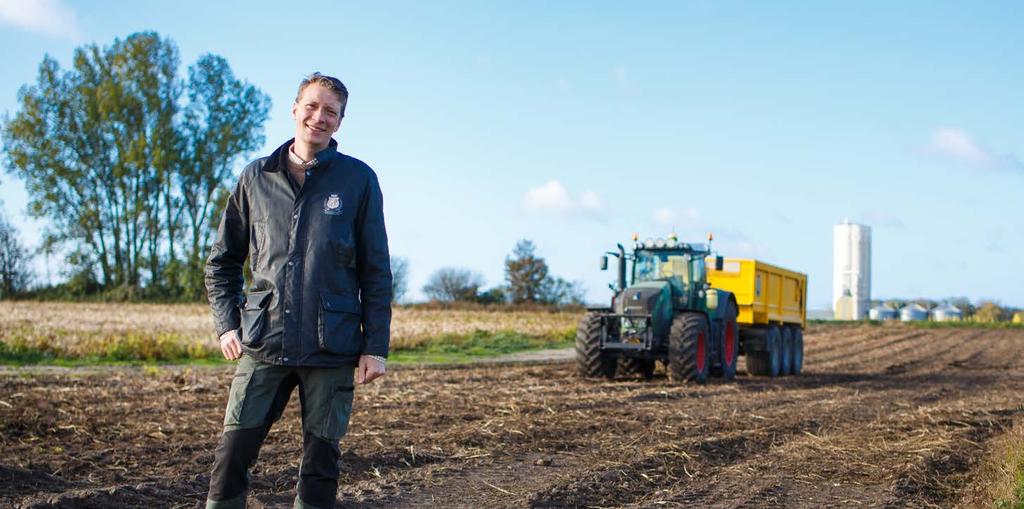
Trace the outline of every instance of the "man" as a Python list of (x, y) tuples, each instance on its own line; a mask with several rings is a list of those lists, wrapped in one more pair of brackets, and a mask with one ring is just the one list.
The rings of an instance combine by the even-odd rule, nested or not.
[[(243, 508), (248, 491), (249, 471), (272, 424), (280, 417), (294, 388), (298, 386), (302, 413), (303, 451), (294, 508), (327, 508), (335, 506), (340, 455), (338, 442), (347, 430), (355, 384), (367, 383), (384, 374), (389, 345), (392, 283), (380, 188), (375, 173), (363, 162), (338, 152), (332, 135), (339, 128), (349, 96), (346, 88), (338, 79), (316, 73), (302, 81), (292, 110), (296, 136), (276, 149), (271, 155), (252, 162), (243, 171), (225, 209), (206, 268), (205, 279), (222, 351), (227, 359), (240, 359), (231, 385), (221, 440), (216, 450), (207, 508)], [(243, 264), (248, 256), (253, 276), (249, 292), (243, 295)]]

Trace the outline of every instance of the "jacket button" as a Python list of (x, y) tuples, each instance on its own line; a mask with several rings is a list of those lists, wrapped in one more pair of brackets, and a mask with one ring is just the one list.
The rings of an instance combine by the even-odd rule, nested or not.
[(287, 362), (289, 359), (286, 357), (284, 357), (283, 360), (285, 362)]
[(299, 214), (295, 213), (293, 215), (293, 219), (297, 219), (298, 215)]
[(290, 314), (290, 309), (285, 309), (285, 313), (288, 314)]
[(288, 266), (292, 266), (294, 265), (294, 261), (289, 261), (288, 264)]

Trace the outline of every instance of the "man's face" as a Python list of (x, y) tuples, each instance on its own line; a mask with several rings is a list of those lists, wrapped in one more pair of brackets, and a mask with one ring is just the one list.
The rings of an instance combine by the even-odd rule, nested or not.
[(293, 106), (292, 113), (296, 123), (296, 139), (319, 149), (327, 147), (333, 133), (338, 130), (341, 120), (342, 105), (336, 93), (320, 85), (313, 83), (304, 89), (300, 98)]

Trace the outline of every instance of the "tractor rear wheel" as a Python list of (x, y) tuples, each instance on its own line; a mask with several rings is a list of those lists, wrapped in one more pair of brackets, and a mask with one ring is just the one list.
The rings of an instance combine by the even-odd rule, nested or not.
[(788, 375), (792, 374), (794, 351), (794, 344), (791, 327), (783, 326), (781, 329), (782, 344), (781, 365), (780, 374), (784, 375)]
[(578, 327), (575, 345), (577, 371), (581, 376), (590, 378), (603, 377), (610, 379), (614, 377), (616, 369), (616, 358), (603, 354), (601, 347), (601, 330), (602, 324), (601, 315), (596, 313), (587, 313), (581, 320)]
[(701, 384), (707, 383), (710, 361), (709, 356), (709, 327), (707, 319), (703, 314), (693, 313), (684, 313), (675, 317), (672, 323), (669, 336), (669, 374), (671, 379), (676, 382), (691, 381)]
[(769, 326), (765, 331), (765, 349), (760, 351), (747, 351), (747, 370), (750, 375), (775, 377), (779, 375), (781, 364), (781, 334), (777, 326)]
[(795, 375), (800, 374), (802, 370), (804, 351), (803, 336), (802, 329), (798, 327), (792, 327), (792, 333), (794, 340), (794, 346), (793, 350), (794, 356), (792, 373)]
[(727, 305), (724, 318), (722, 338), (722, 344), (720, 349), (721, 371), (723, 379), (728, 380), (734, 379), (736, 375), (739, 347), (739, 330), (737, 322), (738, 311), (735, 303), (731, 299)]

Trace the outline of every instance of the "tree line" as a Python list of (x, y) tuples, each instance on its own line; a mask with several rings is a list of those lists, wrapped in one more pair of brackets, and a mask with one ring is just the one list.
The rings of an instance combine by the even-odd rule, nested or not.
[[(207, 53), (187, 68), (187, 76), (179, 76), (180, 58), (175, 43), (149, 31), (116, 40), (108, 48), (92, 44), (75, 49), (70, 69), (64, 69), (49, 55), (40, 64), (36, 83), (21, 87), (18, 96), (20, 109), (0, 127), (4, 167), (26, 185), (29, 215), (47, 220), (41, 251), (63, 256), (69, 272), (59, 290), (73, 296), (104, 294), (122, 298), (200, 299), (204, 296), (203, 267), (227, 192), (225, 185), (238, 161), (262, 146), (271, 99), (263, 91), (235, 77), (225, 58)], [(9, 289), (16, 292), (24, 277)], [(5, 221), (3, 232), (13, 228)]]
[[(504, 283), (485, 290), (483, 276), (475, 271), (460, 267), (442, 267), (431, 274), (422, 289), (425, 296), (432, 301), (445, 303), (468, 302), (483, 304), (506, 304), (583, 305), (585, 298), (583, 284), (578, 281), (569, 281), (551, 274), (545, 259), (537, 254), (535, 244), (526, 238), (516, 243), (512, 251), (504, 260)], [(402, 258), (392, 257), (392, 268), (396, 301), (401, 301), (408, 290), (408, 261)]]

